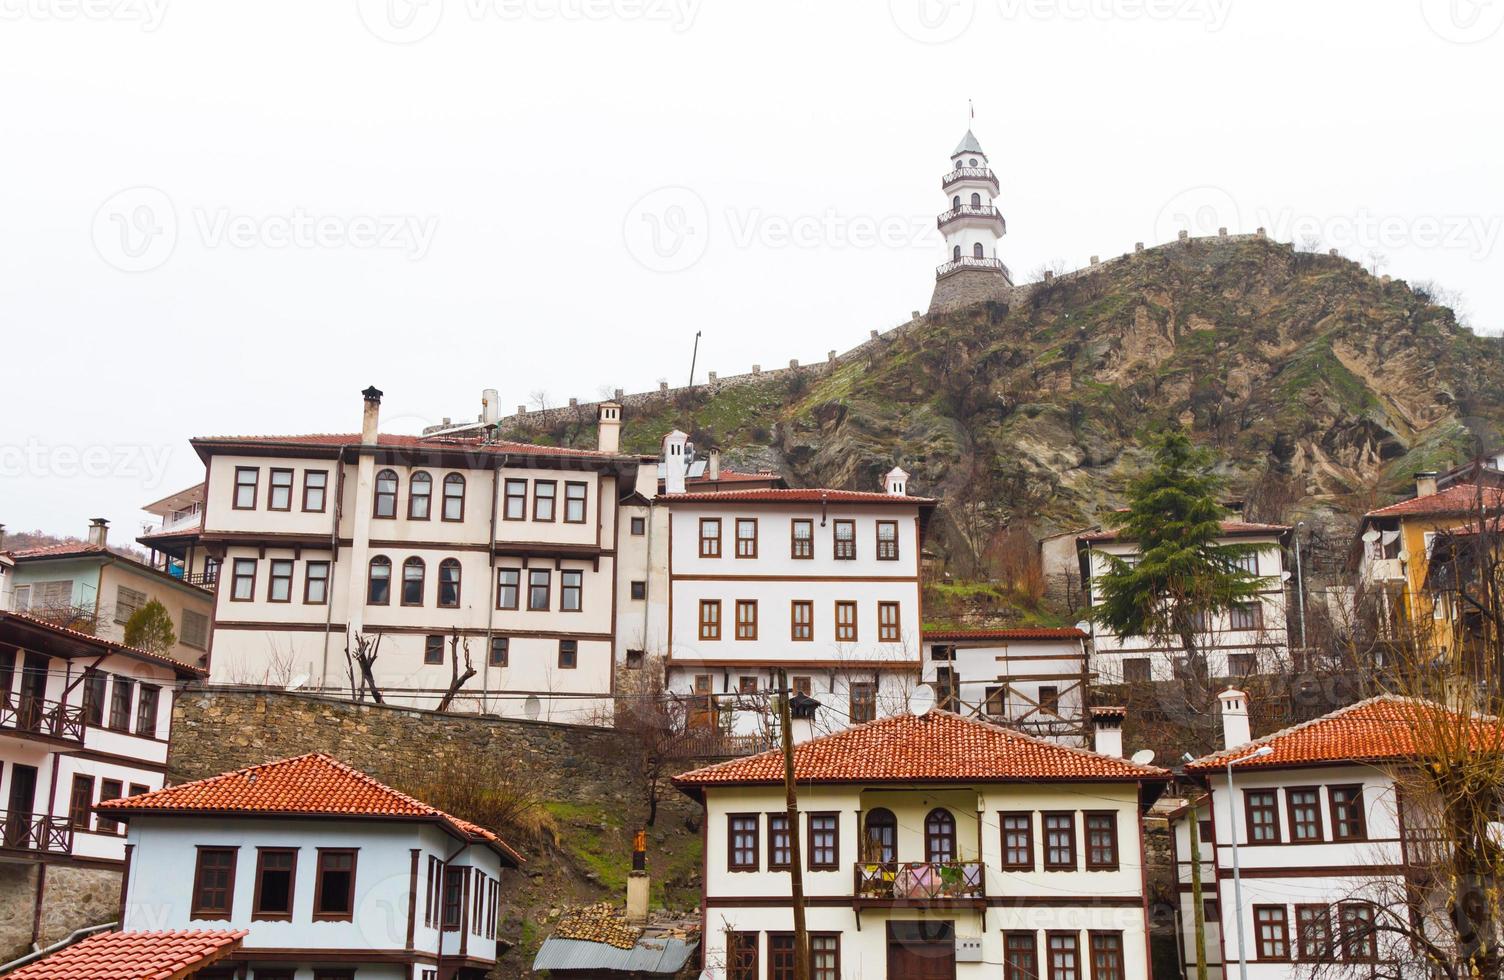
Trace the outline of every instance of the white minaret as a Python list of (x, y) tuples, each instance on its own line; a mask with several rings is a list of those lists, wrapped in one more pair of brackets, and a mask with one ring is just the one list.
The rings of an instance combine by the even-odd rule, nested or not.
[(988, 300), (1004, 298), (1012, 287), (1011, 272), (997, 255), (997, 243), (1006, 232), (1006, 223), (996, 206), (999, 184), (975, 135), (969, 128), (951, 156), (951, 170), (942, 179), (942, 188), (946, 196), (946, 210), (939, 215), (937, 223), (944, 240), (944, 261), (937, 269), (935, 290), (930, 307), (931, 313)]

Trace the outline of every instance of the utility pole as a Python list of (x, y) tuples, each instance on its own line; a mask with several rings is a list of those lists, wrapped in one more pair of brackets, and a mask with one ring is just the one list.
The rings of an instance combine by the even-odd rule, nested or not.
[(1296, 584), (1298, 605), (1300, 641), (1303, 657), (1306, 647), (1305, 594), (1303, 583), (1303, 573), (1300, 542), (1300, 531), (1305, 525), (1305, 521), (1298, 521), (1294, 529), (1294, 536), (1296, 567)]
[(695, 335), (694, 344), (692, 355), (692, 361), (688, 387), (692, 388), (697, 360), (698, 343), (701, 336), (702, 331), (697, 331)]
[(791, 884), (791, 903), (793, 912), (795, 949), (794, 980), (809, 980), (809, 949), (805, 910), (795, 774), (789, 689), (786, 671), (778, 670), (779, 696), (779, 715), (784, 766), (784, 779), (786, 795), (786, 816), (789, 844)]
[(1205, 918), (1202, 880), (1199, 823), (1196, 803), (1193, 799), (1189, 806), (1189, 837), (1192, 877), (1193, 913), (1197, 980), (1207, 980), (1208, 976), (1206, 953)]

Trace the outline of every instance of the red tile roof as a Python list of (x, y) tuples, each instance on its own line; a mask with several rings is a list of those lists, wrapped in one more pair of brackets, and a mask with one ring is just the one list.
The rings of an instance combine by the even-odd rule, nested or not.
[[(803, 743), (794, 748), (795, 778), (802, 783), (1118, 781), (1163, 780), (1170, 775), (1166, 770), (1064, 746), (946, 711), (932, 710), (923, 715), (895, 715)], [(716, 785), (780, 784), (783, 779), (783, 758), (780, 749), (713, 765), (676, 776), (673, 783), (691, 794)]]
[[(1221, 521), (1223, 533), (1229, 536), (1281, 535), (1288, 532), (1292, 529), (1290, 525), (1234, 521)], [(1098, 542), (1117, 540), (1120, 536), (1120, 531), (1109, 529), (1086, 533), (1078, 536), (1077, 541)]]
[(669, 503), (690, 502), (733, 503), (821, 503), (819, 502), (933, 506), (937, 502), (931, 498), (891, 495), (886, 493), (817, 488), (799, 489), (761, 488), (741, 490), (695, 491), (678, 494), (665, 494), (661, 499)]
[(1417, 516), (1450, 516), (1477, 513), (1481, 494), (1482, 504), (1488, 513), (1504, 510), (1504, 488), (1492, 487), (1480, 487), (1476, 484), (1458, 482), (1436, 493), (1404, 500), (1369, 512), (1365, 515), (1365, 520), (1375, 518)]
[(381, 819), (419, 819), (439, 823), (460, 839), (489, 843), (500, 853), (520, 864), (524, 859), (494, 833), (391, 788), (326, 753), (318, 752), (267, 763), (131, 797), (101, 802), (96, 809), (128, 818), (139, 813), (182, 815), (200, 813), (230, 814), (336, 816)]
[(1065, 639), (1085, 639), (1088, 634), (1074, 627), (1059, 628), (967, 629), (922, 631), (921, 641), (937, 640), (942, 641), (1023, 641)]
[[(488, 442), (478, 437), (401, 435), (397, 434), (379, 434), (378, 446), (397, 449), (420, 449), (434, 451), (474, 452), (492, 455), (564, 456), (607, 460), (627, 458), (637, 458), (590, 450), (503, 441)], [(312, 434), (196, 437), (190, 441), (195, 446), (278, 446), (307, 446), (323, 448), (334, 448), (360, 445), (360, 433), (314, 433)]]
[(9, 552), (14, 559), (78, 557), (113, 554), (108, 547), (81, 542), (63, 542), (55, 544)]
[(8, 980), (175, 980), (189, 976), (237, 951), (249, 930), (211, 930), (106, 932), (93, 935), (7, 975)]
[(97, 647), (104, 651), (172, 668), (185, 678), (203, 678), (209, 676), (208, 670), (186, 664), (168, 657), (104, 639), (93, 635), (44, 621), (26, 614), (0, 611), (0, 627), (10, 620), (30, 628), (38, 628), (62, 636), (84, 642)]
[[(1453, 731), (1459, 739), (1467, 724), (1462, 715), (1434, 702), (1383, 694), (1279, 731), (1234, 748), (1214, 753), (1186, 765), (1187, 771), (1223, 770), (1227, 762), (1267, 745), (1274, 751), (1269, 755), (1236, 763), (1237, 770), (1275, 768), (1353, 762), (1391, 761), (1412, 758), (1429, 751), (1423, 739), (1418, 743), (1416, 730)], [(1472, 727), (1467, 733), (1473, 751), (1504, 751), (1504, 725), (1497, 719), (1474, 715)]]

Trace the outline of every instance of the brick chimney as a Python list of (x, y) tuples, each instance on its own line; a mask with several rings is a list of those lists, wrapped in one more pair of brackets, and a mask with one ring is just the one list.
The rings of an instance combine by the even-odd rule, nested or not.
[(1247, 693), (1230, 687), (1217, 695), (1221, 708), (1222, 723), (1224, 738), (1224, 748), (1229, 749), (1246, 744), (1252, 740), (1249, 719)]
[(1122, 730), (1126, 715), (1126, 708), (1119, 706), (1091, 707), (1091, 715), (1094, 732), (1094, 749), (1098, 754), (1121, 758), (1123, 754), (1123, 739)]
[(615, 454), (620, 451), (620, 432), (622, 423), (621, 412), (622, 406), (614, 401), (606, 401), (599, 406), (598, 417), (598, 451)]
[(1424, 497), (1437, 494), (1438, 473), (1434, 471), (1422, 471), (1415, 473), (1416, 497)]
[(379, 423), (379, 411), (383, 392), (371, 385), (362, 392), (364, 401), (363, 412), (361, 441), (363, 445), (374, 445), (378, 443)]
[(87, 541), (91, 546), (104, 547), (107, 543), (108, 528), (109, 520), (102, 518), (93, 518), (90, 522), (87, 534)]

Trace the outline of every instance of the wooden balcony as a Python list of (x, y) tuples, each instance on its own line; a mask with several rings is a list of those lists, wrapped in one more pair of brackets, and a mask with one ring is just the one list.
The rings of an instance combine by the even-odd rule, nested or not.
[(863, 862), (854, 867), (854, 903), (859, 906), (982, 907), (986, 902), (984, 865), (978, 861), (957, 862)]
[(47, 740), (56, 740), (71, 743), (83, 743), (85, 728), (83, 707), (39, 698), (11, 695), (0, 698), (0, 733), (15, 733)]
[(70, 854), (73, 838), (72, 828), (65, 818), (27, 813), (13, 813), (0, 810), (0, 850), (23, 851), (41, 854)]

